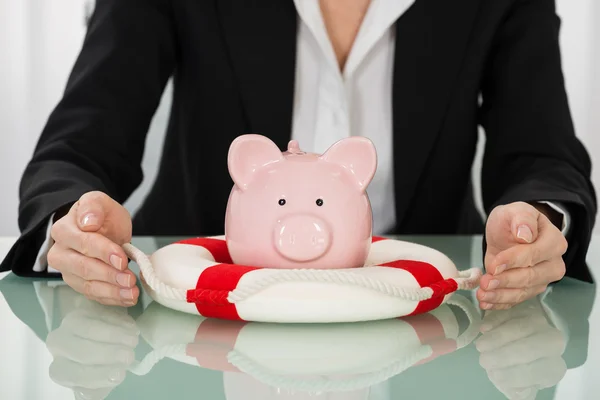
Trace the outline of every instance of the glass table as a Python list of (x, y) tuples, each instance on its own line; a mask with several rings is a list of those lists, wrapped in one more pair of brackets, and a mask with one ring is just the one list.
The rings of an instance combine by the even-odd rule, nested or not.
[[(86, 299), (56, 279), (34, 280), (3, 274), (0, 278), (0, 399), (21, 400), (46, 399), (225, 399), (229, 400), (254, 399), (510, 399), (597, 399), (600, 387), (600, 309), (596, 295), (596, 286), (568, 279), (553, 286), (545, 293), (508, 311), (484, 312), (479, 309), (473, 291), (454, 294), (450, 302), (425, 315), (366, 323), (309, 325), (245, 323), (207, 319), (170, 310), (153, 301), (143, 291), (138, 305), (129, 309), (102, 306)], [(398, 238), (431, 246), (445, 253), (462, 269), (481, 265), (481, 236), (404, 236)], [(180, 238), (142, 238), (134, 238), (133, 244), (148, 253)], [(600, 276), (600, 236), (595, 236), (587, 259), (595, 276)], [(0, 258), (6, 253), (12, 243), (10, 238), (0, 239)]]

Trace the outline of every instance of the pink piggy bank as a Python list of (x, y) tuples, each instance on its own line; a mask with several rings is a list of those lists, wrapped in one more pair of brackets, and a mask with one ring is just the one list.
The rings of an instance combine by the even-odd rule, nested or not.
[(243, 265), (279, 268), (327, 269), (360, 267), (364, 265), (370, 249), (372, 230), (372, 212), (366, 190), (376, 171), (377, 157), (374, 146), (369, 139), (362, 137), (350, 137), (333, 144), (323, 155), (301, 152), (296, 141), (290, 140), (288, 150), (284, 153), (269, 139), (260, 135), (250, 134), (240, 136), (232, 142), (228, 156), (228, 168), (234, 183), (227, 206), (225, 221), (225, 234), (229, 252), (234, 263)]

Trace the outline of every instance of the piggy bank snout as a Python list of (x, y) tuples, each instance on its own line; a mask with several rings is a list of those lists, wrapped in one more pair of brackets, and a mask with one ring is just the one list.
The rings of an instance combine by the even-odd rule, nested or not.
[(282, 256), (292, 261), (299, 262), (305, 262), (317, 259), (327, 253), (331, 242), (331, 233), (327, 223), (323, 220), (315, 216), (309, 215), (295, 215), (280, 219), (274, 232), (274, 243), (277, 250)]

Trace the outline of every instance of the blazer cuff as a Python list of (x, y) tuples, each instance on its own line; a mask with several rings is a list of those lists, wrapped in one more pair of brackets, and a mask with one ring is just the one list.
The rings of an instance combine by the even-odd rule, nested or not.
[(565, 237), (568, 235), (570, 228), (571, 221), (571, 217), (564, 204), (558, 202), (542, 201), (537, 202), (546, 204), (552, 208), (563, 216), (561, 231)]
[(54, 240), (51, 236), (51, 229), (53, 224), (55, 213), (53, 213), (49, 218), (46, 229), (45, 235), (45, 239), (41, 246), (39, 250), (33, 267), (33, 271), (38, 272), (42, 272), (46, 271), (49, 273), (59, 273), (59, 271), (55, 269), (48, 265), (47, 256), (50, 249), (54, 244)]

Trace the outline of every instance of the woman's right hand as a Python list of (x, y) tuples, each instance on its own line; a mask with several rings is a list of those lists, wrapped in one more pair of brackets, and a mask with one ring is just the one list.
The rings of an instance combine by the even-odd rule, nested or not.
[(70, 209), (68, 213), (53, 224), (51, 233), (54, 243), (48, 252), (48, 265), (62, 273), (63, 280), (76, 291), (97, 302), (107, 305), (131, 306), (136, 304), (140, 292), (136, 284), (136, 277), (128, 268), (128, 259), (121, 246), (131, 241), (132, 231), (132, 222), (128, 211), (120, 204), (102, 192), (87, 192)]

